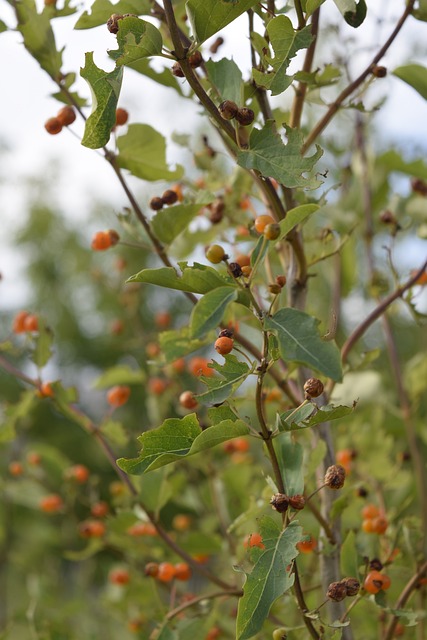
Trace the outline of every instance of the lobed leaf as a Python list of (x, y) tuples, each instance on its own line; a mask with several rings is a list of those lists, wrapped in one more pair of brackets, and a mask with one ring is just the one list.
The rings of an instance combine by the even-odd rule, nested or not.
[(225, 356), (225, 364), (219, 365), (216, 361), (212, 361), (212, 368), (221, 374), (222, 378), (216, 377), (207, 377), (201, 376), (201, 380), (205, 383), (209, 390), (196, 396), (197, 400), (204, 404), (219, 404), (223, 402), (237, 390), (237, 389), (255, 369), (255, 362), (250, 369), (247, 364), (238, 360), (234, 355), (229, 354)]
[(193, 308), (190, 318), (190, 333), (193, 338), (201, 338), (220, 324), (229, 304), (237, 299), (238, 295), (238, 291), (235, 287), (228, 286), (217, 288), (209, 292), (202, 297)]
[(302, 536), (302, 529), (296, 521), (291, 522), (285, 530), (281, 530), (279, 526), (272, 518), (264, 516), (260, 519), (260, 531), (266, 549), (261, 553), (252, 571), (248, 576), (243, 589), (244, 593), (239, 601), (236, 625), (236, 640), (245, 640), (252, 637), (261, 630), (273, 603), (293, 585), (294, 577), (289, 568), (293, 560), (299, 554), (295, 546)]
[(231, 277), (222, 277), (216, 270), (211, 267), (194, 262), (194, 265), (189, 267), (185, 265), (182, 269), (182, 276), (178, 275), (174, 268), (168, 267), (153, 269), (145, 269), (130, 277), (126, 282), (143, 282), (172, 289), (197, 293), (204, 294), (216, 288), (221, 287), (232, 283)]
[(92, 149), (97, 149), (106, 145), (110, 139), (111, 131), (115, 124), (116, 116), (116, 110), (121, 87), (123, 73), (123, 69), (119, 67), (108, 73), (96, 66), (93, 60), (93, 52), (88, 52), (85, 56), (85, 65), (81, 70), (81, 75), (88, 83), (90, 87), (92, 95), (92, 113), (86, 121), (84, 134), (81, 144)]
[(190, 328), (188, 325), (177, 330), (164, 331), (159, 334), (159, 340), (161, 351), (167, 362), (172, 362), (179, 358), (195, 351), (208, 344), (211, 344), (214, 339), (207, 335), (203, 340), (199, 339), (192, 339), (190, 336)]
[(262, 129), (253, 129), (250, 136), (248, 149), (240, 149), (237, 154), (237, 162), (242, 168), (258, 170), (264, 177), (272, 177), (285, 186), (290, 188), (301, 187), (309, 189), (317, 188), (321, 182), (314, 178), (310, 179), (303, 177), (303, 173), (311, 170), (324, 152), (316, 145), (316, 151), (310, 158), (304, 158), (301, 154), (300, 150), (303, 143), (303, 133), (296, 129), (292, 129), (285, 125), (288, 139), (288, 143), (285, 145), (280, 135), (275, 131), (273, 121), (268, 121)]
[(341, 357), (340, 352), (335, 342), (322, 340), (317, 329), (319, 321), (313, 317), (296, 309), (284, 308), (265, 320), (265, 329), (271, 331), (277, 336), (281, 355), (284, 360), (304, 364), (337, 381), (342, 379)]
[(235, 102), (238, 106), (243, 104), (243, 80), (241, 71), (235, 61), (224, 58), (218, 61), (208, 60), (205, 65), (209, 79), (216, 89), (223, 100), (230, 100)]
[(73, 28), (77, 30), (92, 28), (106, 23), (112, 14), (120, 14), (131, 13), (139, 15), (150, 15), (151, 4), (150, 0), (120, 0), (115, 4), (107, 0), (96, 0), (91, 6), (89, 11), (84, 11)]
[(160, 32), (154, 25), (135, 16), (129, 16), (120, 20), (118, 24), (119, 29), (117, 35), (118, 50), (109, 50), (109, 54), (116, 62), (117, 66), (133, 64), (147, 57), (161, 54), (163, 43), (162, 37)]
[(235, 0), (231, 3), (224, 0), (188, 0), (186, 4), (187, 13), (195, 41), (200, 44), (236, 19), (236, 18), (259, 2), (252, 0)]
[(300, 30), (295, 30), (290, 19), (287, 16), (281, 15), (271, 19), (267, 26), (267, 32), (275, 54), (273, 58), (268, 55), (264, 56), (267, 63), (272, 66), (273, 72), (263, 73), (253, 68), (253, 76), (256, 84), (271, 91), (273, 95), (277, 95), (285, 91), (292, 82), (294, 76), (287, 76), (286, 72), (291, 60), (296, 54), (301, 49), (309, 47), (313, 39), (311, 31), (311, 26), (307, 26)]
[(25, 0), (25, 1), (14, 3), (14, 9), (18, 20), (17, 29), (22, 34), (25, 47), (32, 56), (37, 60), (40, 65), (54, 80), (60, 77), (62, 62), (62, 51), (57, 51), (54, 33), (52, 29), (48, 12), (37, 13), (36, 5), (34, 0)]
[(139, 475), (171, 463), (183, 458), (216, 446), (227, 440), (249, 434), (249, 427), (241, 420), (236, 421), (226, 420), (204, 430), (200, 426), (195, 413), (188, 415), (181, 419), (175, 418), (167, 418), (162, 425), (156, 429), (143, 433), (138, 439), (142, 445), (142, 449), (138, 458), (131, 459), (121, 458), (117, 461), (118, 466), (128, 474)]
[(169, 168), (166, 161), (166, 143), (164, 137), (149, 125), (141, 124), (133, 124), (128, 127), (127, 133), (117, 138), (117, 144), (119, 152), (117, 159), (119, 166), (130, 171), (135, 176), (144, 180), (152, 181), (161, 180), (178, 180), (183, 174), (183, 168), (179, 165), (174, 171)]

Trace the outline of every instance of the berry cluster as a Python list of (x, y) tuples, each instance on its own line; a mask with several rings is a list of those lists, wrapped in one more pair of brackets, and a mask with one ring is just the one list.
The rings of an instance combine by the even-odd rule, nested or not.
[(161, 582), (167, 583), (173, 580), (188, 581), (192, 575), (191, 567), (185, 562), (180, 562), (175, 565), (169, 562), (164, 562), (160, 563), (150, 562), (145, 567), (145, 575), (155, 578)]
[(175, 204), (180, 199), (180, 193), (178, 189), (174, 187), (165, 191), (160, 197), (156, 196), (151, 199), (149, 205), (152, 210), (157, 211), (161, 209), (166, 205), (167, 206)]
[(233, 101), (229, 100), (225, 100), (219, 105), (218, 109), (221, 116), (224, 120), (230, 120), (235, 119), (242, 126), (249, 126), (254, 120), (254, 113), (252, 109), (245, 107), (239, 108), (237, 104)]
[(76, 119), (76, 114), (74, 109), (71, 105), (66, 105), (58, 111), (56, 117), (51, 117), (46, 121), (44, 126), (47, 132), (52, 135), (55, 135), (61, 132), (63, 127), (71, 125)]
[(37, 332), (39, 328), (39, 323), (37, 315), (25, 311), (18, 312), (13, 321), (12, 329), (15, 334)]
[[(193, 69), (200, 67), (203, 63), (203, 59), (202, 54), (198, 51), (194, 51), (196, 52), (191, 53), (189, 57), (188, 56), (188, 61), (190, 65)], [(183, 78), (185, 75), (180, 63), (176, 61), (172, 67), (172, 73), (175, 77), (179, 77)]]

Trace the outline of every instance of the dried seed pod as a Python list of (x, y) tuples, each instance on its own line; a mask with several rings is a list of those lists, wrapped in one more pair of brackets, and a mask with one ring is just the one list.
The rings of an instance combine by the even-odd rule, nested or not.
[(209, 49), (211, 53), (215, 54), (223, 43), (224, 43), (224, 39), (223, 38), (219, 36), (212, 44)]
[(225, 100), (219, 105), (218, 109), (220, 114), (223, 119), (228, 120), (235, 118), (239, 110), (237, 104), (233, 101), (229, 100)]
[(375, 65), (372, 70), (372, 74), (376, 77), (378, 78), (382, 78), (386, 76), (387, 74), (387, 68), (383, 66), (381, 66)]
[(280, 513), (283, 513), (287, 511), (289, 504), (289, 499), (287, 495), (282, 493), (278, 493), (273, 495), (270, 501), (271, 507)]
[(302, 510), (305, 506), (306, 500), (305, 502), (305, 497), (301, 494), (295, 494), (294, 496), (290, 496), (289, 499), (289, 506), (296, 510)]
[(319, 396), (323, 393), (324, 387), (323, 383), (319, 379), (315, 378), (310, 378), (306, 380), (303, 388), (305, 393), (305, 398), (307, 399), (314, 398)]
[(233, 277), (237, 278), (243, 275), (242, 269), (240, 265), (238, 263), (232, 262), (233, 263), (229, 263), (229, 267), (231, 274), (232, 272)]
[(110, 238), (111, 244), (111, 246), (115, 246), (120, 240), (120, 236), (119, 236), (118, 232), (113, 229), (109, 229), (107, 232)]
[(255, 115), (253, 110), (246, 107), (244, 107), (240, 109), (239, 108), (235, 116), (240, 125), (245, 126), (249, 126), (254, 120)]
[(413, 178), (411, 181), (411, 187), (413, 191), (414, 192), (422, 196), (427, 196), (427, 183), (425, 182), (421, 179), (417, 178)]
[(352, 577), (348, 577), (340, 581), (345, 585), (346, 591), (346, 595), (351, 597), (357, 595), (360, 590), (360, 583), (357, 579)]
[(333, 601), (338, 602), (342, 601), (347, 595), (347, 589), (342, 580), (338, 582), (332, 582), (329, 586), (326, 594), (327, 598)]
[(107, 27), (110, 33), (117, 34), (119, 29), (119, 21), (124, 18), (124, 15), (120, 14), (112, 14), (108, 20), (107, 23)]
[(369, 565), (370, 569), (378, 571), (380, 571), (383, 569), (383, 565), (381, 561), (377, 558), (373, 558), (369, 563)]
[(218, 337), (224, 337), (233, 338), (234, 334), (234, 330), (231, 328), (225, 328), (220, 331)]
[(188, 59), (189, 63), (192, 68), (196, 68), (200, 67), (203, 62), (203, 58), (201, 53), (199, 52), (201, 51), (196, 51), (190, 55)]
[(177, 192), (171, 189), (168, 189), (162, 194), (161, 199), (164, 205), (171, 205), (175, 204), (178, 200), (178, 197)]
[(161, 197), (153, 197), (150, 201), (149, 205), (151, 209), (155, 210), (155, 211), (159, 210), (163, 208), (163, 201)]
[(380, 221), (384, 224), (396, 224), (397, 221), (393, 213), (389, 210), (384, 210), (380, 215)]
[(176, 77), (184, 78), (185, 76), (184, 72), (183, 71), (179, 62), (175, 62), (172, 67), (171, 70), (173, 75)]
[(275, 278), (277, 284), (282, 288), (286, 285), (287, 279), (285, 275), (280, 275)]
[(346, 474), (344, 467), (340, 465), (331, 465), (326, 471), (324, 478), (324, 484), (331, 489), (337, 490), (343, 487), (344, 485)]
[(270, 293), (274, 295), (276, 295), (280, 294), (281, 290), (281, 286), (276, 283), (272, 284), (269, 284), (268, 287)]

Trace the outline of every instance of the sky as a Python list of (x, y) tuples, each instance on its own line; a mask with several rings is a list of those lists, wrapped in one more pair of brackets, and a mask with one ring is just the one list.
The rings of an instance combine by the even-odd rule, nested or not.
[[(76, 220), (86, 221), (87, 205), (94, 195), (111, 204), (110, 221), (114, 207), (120, 208), (124, 202), (120, 186), (115, 181), (110, 167), (99, 154), (80, 145), (78, 138), (84, 130), (80, 122), (71, 127), (77, 136), (67, 130), (51, 137), (44, 129), (44, 122), (58, 111), (59, 103), (50, 95), (56, 90), (51, 81), (22, 46), (20, 33), (6, 32), (0, 34), (0, 55), (3, 87), (0, 111), (0, 144), (7, 148), (0, 165), (0, 189), (2, 216), (0, 232), (0, 271), (6, 276), (3, 293), (12, 305), (16, 303), (16, 290), (9, 277), (23, 262), (8, 243), (9, 231), (19, 226), (24, 218), (25, 200), (22, 185), (24, 179), (42, 172), (50, 183), (61, 208)], [(144, 122), (152, 125), (168, 137), (173, 131), (192, 132), (203, 123), (197, 109), (189, 113), (185, 101), (179, 101), (172, 89), (160, 89), (139, 74), (126, 69), (119, 103), (130, 112), (130, 122)], [(381, 83), (373, 99), (386, 95), (389, 100), (376, 118), (384, 139), (405, 150), (409, 158), (427, 156), (427, 137), (422, 135), (427, 117), (427, 103), (411, 88), (389, 73)], [(93, 51), (96, 64), (108, 71), (114, 66), (106, 53), (107, 48), (115, 48), (115, 39), (105, 26), (83, 31), (74, 31), (77, 14), (67, 18), (55, 19), (54, 26), (58, 46), (64, 46), (64, 71), (77, 71), (83, 65), (85, 51)], [(375, 2), (363, 32), (364, 44), (363, 49), (355, 39), (347, 51), (353, 77), (361, 71), (391, 31), (392, 19), (399, 16), (404, 2)], [(382, 62), (389, 70), (410, 60), (427, 66), (427, 25), (410, 17), (396, 41)], [(238, 65), (247, 65), (249, 43), (240, 35), (248, 30), (245, 16), (235, 24), (220, 33), (226, 41), (217, 57), (233, 57)], [(342, 35), (360, 39), (363, 30), (354, 30), (344, 25), (333, 2), (328, 0), (322, 8), (323, 19), (341, 24)], [(10, 25), (14, 20), (6, 0), (0, 0), (0, 18)], [(179, 160), (179, 150), (173, 146), (168, 149), (168, 158), (172, 163)], [(79, 78), (78, 85), (81, 94), (90, 97), (86, 82)], [(89, 7), (90, 2), (78, 6)], [(236, 50), (235, 42), (242, 43)]]

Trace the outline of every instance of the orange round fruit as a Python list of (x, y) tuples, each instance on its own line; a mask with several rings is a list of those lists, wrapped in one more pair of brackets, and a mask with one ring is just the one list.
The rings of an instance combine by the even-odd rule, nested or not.
[(71, 105), (67, 105), (60, 109), (56, 116), (60, 123), (62, 127), (71, 125), (76, 119), (76, 114), (74, 109)]
[(123, 126), (127, 122), (129, 115), (128, 111), (122, 108), (117, 108), (116, 111), (116, 126)]
[(184, 391), (179, 397), (179, 402), (181, 406), (187, 409), (193, 409), (197, 407), (198, 406), (198, 402), (195, 397), (194, 398), (193, 392), (188, 390), (189, 391)]
[(46, 513), (56, 513), (60, 511), (64, 506), (62, 498), (57, 494), (50, 494), (41, 499), (39, 503), (39, 506), (42, 511)]
[(263, 549), (265, 549), (265, 545), (263, 544), (263, 540), (261, 535), (259, 533), (255, 532), (246, 536), (243, 543), (245, 548), (257, 547)]
[(261, 215), (256, 217), (254, 224), (256, 230), (259, 234), (263, 233), (266, 226), (270, 224), (275, 224), (275, 221), (272, 216), (268, 215), (264, 214), (266, 215)]
[(198, 356), (191, 358), (188, 364), (188, 369), (191, 374), (195, 376), (200, 376), (202, 375), (206, 377), (210, 377), (214, 375), (214, 369), (208, 366), (209, 361), (205, 358)]
[(44, 125), (46, 131), (51, 135), (55, 135), (61, 132), (63, 127), (60, 121), (57, 117), (52, 117), (47, 120)]
[(192, 572), (190, 567), (186, 562), (183, 562), (175, 564), (174, 571), (175, 571), (174, 576), (177, 580), (183, 581), (187, 581), (191, 578)]
[(113, 584), (121, 586), (128, 584), (130, 580), (130, 576), (129, 572), (125, 569), (115, 569), (110, 572), (109, 577), (109, 581)]
[(163, 582), (168, 582), (172, 581), (175, 576), (175, 566), (168, 562), (161, 562), (158, 567), (157, 579)]
[(125, 404), (128, 400), (130, 396), (131, 391), (129, 386), (123, 385), (118, 385), (113, 387), (108, 391), (107, 396), (107, 401), (109, 405), (115, 408), (119, 407)]

